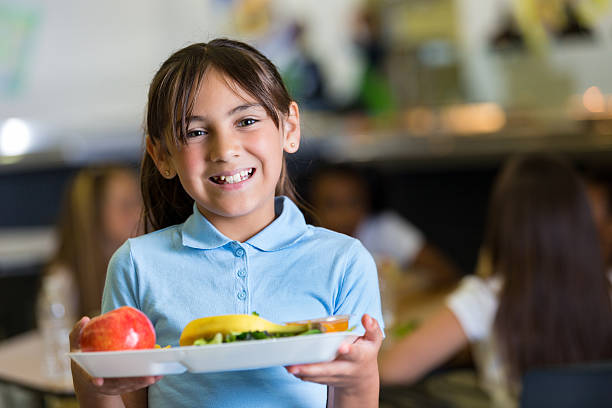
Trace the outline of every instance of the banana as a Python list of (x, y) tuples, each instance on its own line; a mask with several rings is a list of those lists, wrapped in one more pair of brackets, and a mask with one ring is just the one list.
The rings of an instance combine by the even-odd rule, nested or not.
[(185, 326), (181, 334), (179, 342), (180, 346), (185, 346), (192, 345), (195, 340), (199, 338), (203, 338), (207, 339), (213, 337), (216, 333), (229, 334), (229, 333), (255, 331), (266, 331), (270, 333), (299, 333), (309, 329), (308, 324), (297, 324), (279, 325), (255, 315), (239, 314), (233, 315), (225, 315), (206, 317), (193, 320)]

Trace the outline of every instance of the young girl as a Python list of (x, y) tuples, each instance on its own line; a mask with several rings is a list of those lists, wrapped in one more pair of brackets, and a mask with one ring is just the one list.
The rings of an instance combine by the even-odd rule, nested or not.
[[(139, 220), (142, 210), (136, 171), (128, 166), (114, 164), (80, 169), (70, 185), (65, 195), (58, 225), (58, 249), (46, 266), (42, 282), (41, 295), (47, 294), (64, 297), (63, 304), (67, 306), (65, 312), (75, 319), (82, 315), (94, 315), (99, 313), (108, 262), (115, 251), (129, 238), (139, 235)], [(62, 293), (48, 293), (58, 290)]]
[(469, 343), (473, 345), (473, 354), (484, 388), (489, 392), (494, 406), (516, 406), (519, 393), (521, 376), (532, 367), (612, 358), (612, 305), (609, 292), (610, 284), (604, 273), (601, 248), (584, 186), (570, 167), (557, 158), (543, 155), (532, 155), (510, 161), (501, 175), (493, 192), (484, 247), (495, 273), (489, 278), (465, 277), (459, 288), (448, 298), (446, 307), (414, 333), (393, 346), (381, 359), (381, 380), (388, 384), (415, 381)]
[[(362, 335), (352, 344), (342, 346), (333, 362), (245, 371), (119, 379), (91, 379), (81, 370), (74, 366), (74, 384), (81, 405), (89, 407), (109, 407), (124, 401), (128, 407), (236, 407), (325, 407), (330, 387), (330, 403), (343, 407), (378, 406), (377, 353), (381, 343), (380, 306), (375, 265), (367, 251), (355, 239), (308, 225), (292, 200), (292, 189), (287, 177), (283, 153), (296, 153), (300, 140), (299, 106), (291, 100), (274, 65), (251, 46), (230, 40), (215, 40), (208, 43), (194, 44), (176, 52), (161, 66), (150, 86), (146, 127), (146, 153), (142, 167), (142, 188), (147, 226), (155, 232), (127, 241), (110, 260), (103, 302), (103, 313), (126, 304), (142, 310), (154, 323), (158, 344), (177, 346), (180, 333), (189, 321), (204, 316), (255, 312), (272, 321), (284, 322), (337, 314), (351, 314), (363, 322)], [(85, 318), (71, 332), (71, 345), (76, 346)]]

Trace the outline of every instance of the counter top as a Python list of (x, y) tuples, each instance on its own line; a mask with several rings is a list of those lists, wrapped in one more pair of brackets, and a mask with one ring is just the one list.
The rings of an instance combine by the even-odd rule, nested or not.
[(74, 394), (73, 384), (71, 378), (50, 378), (44, 375), (42, 368), (43, 348), (43, 341), (41, 335), (36, 331), (32, 331), (8, 339), (0, 343), (0, 381), (3, 381), (27, 387), (38, 391), (59, 394)]

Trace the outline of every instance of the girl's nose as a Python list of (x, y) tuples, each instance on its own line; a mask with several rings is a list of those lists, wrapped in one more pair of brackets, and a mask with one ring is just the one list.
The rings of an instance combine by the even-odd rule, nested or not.
[(234, 135), (230, 132), (215, 132), (210, 139), (209, 150), (209, 160), (216, 162), (223, 161), (228, 161), (239, 156), (240, 148), (239, 138)]

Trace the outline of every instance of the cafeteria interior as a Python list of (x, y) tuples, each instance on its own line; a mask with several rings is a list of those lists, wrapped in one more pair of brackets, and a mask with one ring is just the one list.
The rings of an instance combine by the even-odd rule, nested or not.
[[(0, 0), (0, 408), (78, 408), (71, 372), (69, 334), (79, 317), (100, 315), (106, 270), (113, 253), (128, 239), (143, 234), (140, 160), (146, 155), (145, 114), (149, 85), (162, 62), (181, 47), (222, 37), (252, 44), (275, 64), (300, 113), (301, 138), (297, 152), (285, 155), (287, 171), (307, 223), (359, 239), (376, 264), (379, 299), (385, 338), (378, 354), (380, 407), (604, 407), (612, 404), (612, 326), (612, 160), (612, 0), (336, 0), (316, 3), (296, 0), (149, 0), (90, 2), (71, 0)], [(535, 273), (551, 273), (548, 283), (512, 264)], [(597, 332), (604, 340), (585, 346)], [(607, 300), (595, 307), (595, 291)], [(503, 381), (491, 373), (503, 367)], [(577, 215), (581, 204), (589, 214)], [(550, 338), (559, 334), (558, 348)]]

